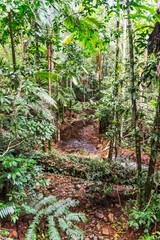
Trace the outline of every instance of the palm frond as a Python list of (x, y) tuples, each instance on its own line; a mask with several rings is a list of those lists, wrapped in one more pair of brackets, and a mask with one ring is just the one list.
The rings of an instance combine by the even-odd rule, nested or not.
[(44, 91), (46, 90), (37, 87), (37, 88), (34, 89), (34, 94), (36, 95), (43, 101), (50, 105), (55, 107), (56, 109), (57, 107), (56, 102), (54, 100), (51, 96), (49, 96), (47, 92)]

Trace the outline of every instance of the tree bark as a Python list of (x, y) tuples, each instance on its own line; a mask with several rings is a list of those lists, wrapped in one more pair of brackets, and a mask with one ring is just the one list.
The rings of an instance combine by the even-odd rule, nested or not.
[(8, 15), (9, 21), (10, 33), (11, 43), (12, 53), (13, 67), (14, 73), (16, 70), (16, 63), (15, 48), (14, 39), (13, 35), (12, 22), (11, 12), (9, 12)]
[[(51, 42), (51, 39), (48, 41), (50, 41), (48, 45), (48, 68), (49, 72), (52, 72), (54, 68), (53, 57), (53, 46)], [(48, 80), (48, 93), (51, 98), (51, 78), (49, 75)], [(49, 151), (53, 150), (52, 149), (52, 136), (51, 139), (48, 140), (48, 143)], [(51, 38), (52, 36), (51, 32), (49, 36)]]
[[(116, 55), (115, 72), (115, 81), (116, 85), (115, 83), (114, 93), (115, 103), (114, 101), (115, 109), (115, 117), (114, 117), (116, 121), (115, 128), (115, 159), (117, 158), (118, 152), (118, 138), (120, 142), (120, 128), (119, 115), (117, 105), (118, 98), (119, 82), (118, 75), (119, 59), (119, 35), (118, 37), (119, 33), (119, 27), (120, 23), (118, 18), (117, 23), (117, 32), (118, 36), (117, 34), (116, 49)], [(119, 16), (118, 17), (119, 19)]]
[(151, 191), (153, 187), (153, 177), (154, 175), (156, 162), (158, 154), (160, 143), (160, 67), (159, 69), (160, 63), (160, 56), (158, 56), (158, 64), (157, 69), (159, 81), (159, 93), (157, 103), (157, 107), (156, 114), (155, 118), (152, 132), (151, 149), (151, 154), (150, 159), (148, 172), (147, 179), (145, 187), (145, 201), (146, 203), (149, 199), (151, 192)]
[[(134, 66), (134, 55), (133, 42), (132, 29), (131, 20), (132, 19), (128, 18), (128, 23), (129, 41), (129, 45), (130, 63), (130, 69), (131, 87), (131, 93), (132, 111), (132, 115), (134, 126), (134, 132), (136, 151), (137, 164), (138, 176), (137, 182), (138, 186), (138, 198), (139, 208), (141, 208), (141, 204), (142, 198), (141, 200), (142, 194), (141, 177), (142, 177), (141, 168), (141, 149), (140, 140), (140, 136), (138, 128), (138, 116), (137, 112), (136, 93), (135, 85)], [(130, 13), (129, 0), (127, 0), (128, 7), (127, 11), (129, 16)]]

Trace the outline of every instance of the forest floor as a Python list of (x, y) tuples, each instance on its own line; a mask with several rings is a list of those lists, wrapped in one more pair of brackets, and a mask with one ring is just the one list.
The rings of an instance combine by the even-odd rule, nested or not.
[[(96, 186), (93, 181), (89, 181), (83, 177), (83, 174), (78, 174), (78, 170), (75, 173), (75, 177), (71, 176), (69, 172), (73, 169), (69, 162), (62, 160), (61, 163), (53, 162), (55, 161), (54, 157), (48, 155), (46, 158), (47, 165), (50, 161), (53, 165), (57, 164), (57, 169), (61, 169), (63, 174), (55, 173), (52, 171), (44, 174), (44, 178), (49, 179), (50, 180), (50, 184), (47, 189), (44, 189), (46, 195), (55, 195), (59, 199), (71, 198), (79, 201), (78, 206), (74, 208), (74, 212), (84, 212), (88, 220), (88, 223), (80, 223), (76, 224), (85, 232), (85, 240), (89, 240), (91, 239), (96, 240), (100, 239), (105, 240), (136, 240), (143, 234), (139, 231), (129, 226), (129, 215), (131, 207), (131, 203), (128, 203), (129, 198), (133, 200), (135, 196), (131, 194), (129, 195), (125, 195), (127, 187), (125, 184), (110, 184), (112, 187), (109, 193), (103, 194), (102, 186), (98, 186), (98, 191), (95, 191)], [(66, 121), (61, 128), (61, 141), (53, 146), (57, 155), (69, 156), (74, 155), (80, 158), (84, 158), (89, 157), (90, 159), (98, 157), (103, 158), (107, 155), (108, 147), (108, 141), (106, 140), (102, 142), (98, 132), (98, 123), (96, 119), (91, 119), (85, 118), (82, 120), (77, 114), (73, 114), (72, 118), (66, 116)], [(28, 227), (32, 220), (26, 218), (22, 215), (18, 221), (19, 229), (19, 238), (20, 240), (24, 239), (25, 234)], [(10, 233), (9, 237), (18, 240), (17, 235), (17, 229), (14, 223), (9, 222), (2, 223), (2, 229), (8, 229)], [(133, 160), (132, 165), (135, 160), (134, 151), (128, 150), (120, 149), (120, 154)], [(41, 235), (40, 240), (47, 239), (42, 229), (45, 228), (45, 222), (41, 222)], [(60, 231), (61, 239), (68, 239), (64, 233)], [(143, 161), (147, 164), (148, 157), (144, 155)], [(79, 164), (77, 169), (82, 173), (81, 170), (81, 164)], [(48, 172), (48, 164), (45, 171)], [(89, 114), (86, 111), (86, 116)]]

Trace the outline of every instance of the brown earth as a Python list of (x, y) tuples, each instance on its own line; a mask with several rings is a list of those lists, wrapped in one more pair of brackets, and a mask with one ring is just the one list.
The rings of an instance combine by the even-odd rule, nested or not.
[[(90, 187), (93, 183), (88, 181), (84, 181), (83, 179), (64, 176), (53, 174), (49, 174), (44, 176), (50, 180), (50, 184), (45, 191), (46, 195), (53, 195), (57, 196), (57, 199), (62, 199), (70, 197), (74, 199), (79, 201), (79, 205), (71, 210), (75, 212), (84, 212), (88, 220), (88, 223), (78, 223), (77, 225), (85, 232), (84, 237), (85, 240), (96, 240), (100, 239), (107, 240), (121, 240), (119, 239), (128, 240), (135, 240), (140, 237), (141, 233), (132, 228), (129, 227), (128, 220), (128, 214), (130, 206), (126, 207), (126, 197), (124, 196), (125, 186), (114, 186), (114, 190), (108, 195), (104, 198), (102, 198), (101, 191), (94, 193), (93, 188), (91, 191)], [(19, 228), (19, 233), (20, 239), (24, 239), (25, 234), (28, 227), (31, 222), (32, 216), (28, 218), (22, 214), (18, 222)], [(17, 235), (17, 229), (15, 224), (9, 221), (1, 225), (3, 229), (9, 229), (11, 238), (18, 240)], [(44, 237), (46, 232), (40, 231), (40, 236), (39, 240), (48, 239)], [(62, 239), (69, 239), (61, 230), (60, 233)], [(46, 228), (45, 222), (41, 222), (40, 229)]]

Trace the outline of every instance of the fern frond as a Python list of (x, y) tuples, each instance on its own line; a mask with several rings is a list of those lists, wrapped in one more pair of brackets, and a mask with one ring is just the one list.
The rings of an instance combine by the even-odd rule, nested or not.
[(36, 231), (35, 233), (36, 229), (36, 225), (37, 225), (39, 221), (40, 214), (41, 213), (37, 214), (34, 218), (27, 231), (26, 238), (26, 240), (35, 240), (36, 238)]
[(66, 233), (69, 237), (74, 239), (77, 240), (81, 239), (82, 240), (84, 239), (83, 235), (83, 231), (82, 231), (79, 229), (68, 229), (66, 232)]
[(101, 28), (105, 27), (105, 24), (97, 19), (97, 18), (89, 16), (86, 16), (85, 19), (86, 21), (96, 26), (98, 29)]
[(56, 102), (54, 100), (51, 96), (49, 96), (47, 92), (44, 91), (46, 90), (37, 87), (37, 88), (34, 89), (34, 94), (37, 96), (43, 101), (50, 105), (55, 106), (53, 107), (57, 108)]
[(15, 211), (15, 207), (13, 206), (7, 206), (1, 209), (0, 210), (0, 218), (4, 218), (11, 214), (13, 214)]
[(58, 217), (62, 215), (63, 214), (69, 214), (68, 208), (71, 207), (75, 207), (77, 205), (78, 201), (72, 200), (71, 198), (67, 198), (67, 199), (60, 200), (54, 205), (57, 210), (54, 215), (56, 217)]
[(39, 203), (35, 205), (35, 208), (37, 212), (44, 206), (48, 204), (53, 204), (57, 202), (57, 200), (55, 196), (50, 196), (43, 198)]
[(85, 214), (80, 212), (81, 213), (71, 213), (65, 217), (67, 218), (65, 219), (72, 221), (80, 221), (80, 218), (83, 222), (87, 222), (87, 217), (86, 219)]
[(31, 214), (36, 214), (37, 213), (36, 209), (35, 209), (28, 205), (24, 204), (22, 204), (22, 208), (24, 209), (26, 213)]
[(50, 240), (61, 240), (61, 238), (57, 229), (55, 225), (54, 217), (52, 216), (48, 216), (48, 226), (49, 230), (48, 231)]
[(58, 220), (60, 228), (63, 230), (61, 231), (66, 231), (66, 229), (70, 228), (72, 226), (72, 222), (68, 221), (67, 222), (63, 219), (65, 218), (59, 218)]
[(48, 223), (48, 229), (49, 239), (52, 240), (61, 240), (61, 238), (57, 229), (55, 220), (53, 219), (55, 218), (58, 220), (59, 226), (69, 237), (69, 238), (76, 239), (83, 239), (83, 231), (76, 226), (72, 221), (76, 221), (80, 222), (81, 218), (84, 223), (86, 220), (85, 215), (82, 213), (72, 213), (69, 211), (69, 207), (75, 207), (78, 203), (79, 202), (70, 198), (59, 200), (57, 201), (56, 197), (54, 196), (48, 196), (38, 201), (38, 203), (34, 202), (31, 207), (29, 207), (23, 206), (25, 210), (29, 213), (31, 213), (35, 214), (35, 216), (27, 232), (25, 240), (35, 240), (36, 238), (36, 225), (38, 225), (40, 221), (40, 217), (43, 216), (47, 217)]
[(70, 214), (66, 216), (66, 218), (67, 220), (80, 222), (80, 219), (77, 213), (70, 213)]

